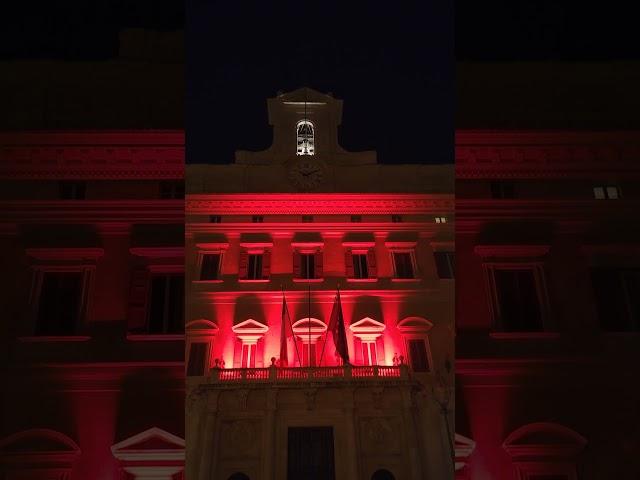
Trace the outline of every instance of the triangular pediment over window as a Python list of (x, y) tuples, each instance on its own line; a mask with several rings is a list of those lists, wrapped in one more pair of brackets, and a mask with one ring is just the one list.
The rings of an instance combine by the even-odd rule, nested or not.
[(184, 461), (184, 453), (185, 443), (183, 439), (159, 428), (153, 427), (118, 443), (111, 447), (114, 457), (122, 461), (150, 461), (154, 460), (177, 461)]
[(232, 331), (237, 334), (241, 334), (245, 333), (250, 334), (265, 334), (269, 328), (265, 325), (251, 318), (246, 320), (239, 323), (232, 327)]
[(474, 441), (468, 438), (456, 433), (455, 436), (455, 469), (460, 470), (464, 468), (468, 462), (468, 459), (474, 450), (476, 445)]
[(381, 333), (385, 330), (386, 326), (384, 324), (369, 317), (366, 317), (350, 325), (350, 330), (355, 333)]

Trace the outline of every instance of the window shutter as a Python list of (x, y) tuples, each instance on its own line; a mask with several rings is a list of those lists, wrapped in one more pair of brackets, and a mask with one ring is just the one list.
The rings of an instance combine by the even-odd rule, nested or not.
[(361, 340), (357, 337), (354, 336), (355, 363), (357, 365), (364, 365), (363, 350), (363, 344)]
[(373, 248), (367, 251), (367, 257), (368, 277), (371, 278), (377, 278), (377, 266), (375, 253), (375, 249)]
[(320, 279), (323, 278), (323, 252), (324, 251), (320, 250), (319, 251), (315, 253), (315, 257), (314, 268), (315, 266), (314, 278)]
[(377, 361), (378, 365), (385, 365), (385, 361), (386, 361), (383, 335), (382, 335), (377, 338), (376, 339)]
[(351, 249), (347, 249), (345, 252), (345, 257), (346, 277), (349, 278), (353, 278), (354, 274), (353, 257)]
[[(264, 366), (265, 361), (264, 356), (264, 338), (260, 338), (257, 342), (256, 351), (256, 357), (255, 364), (256, 368), (263, 368)], [(270, 365), (271, 363), (269, 360), (268, 364)]]
[(271, 252), (269, 250), (265, 250), (262, 256), (262, 273), (261, 277), (264, 279), (268, 279), (270, 276), (270, 274)]
[(293, 254), (293, 274), (294, 278), (300, 278), (301, 276), (301, 255), (298, 251), (294, 251)]
[(241, 368), (242, 366), (242, 343), (239, 339), (235, 339), (234, 344), (234, 351), (233, 368)]
[(248, 252), (244, 250), (240, 252), (239, 261), (239, 271), (238, 276), (242, 279), (246, 279), (248, 275)]
[(149, 287), (149, 272), (146, 267), (138, 267), (133, 270), (131, 278), (128, 314), (128, 330), (131, 332), (144, 332), (146, 329), (146, 311)]

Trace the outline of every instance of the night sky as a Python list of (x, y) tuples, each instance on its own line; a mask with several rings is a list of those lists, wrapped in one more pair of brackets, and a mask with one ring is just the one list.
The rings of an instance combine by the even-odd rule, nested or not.
[(339, 132), (340, 143), (347, 151), (377, 149), (379, 162), (388, 163), (452, 163), (454, 70), (453, 51), (453, 9), (450, 1), (416, 2), (401, 8), (386, 2), (368, 3), (366, 10), (352, 2), (299, 2), (256, 2), (252, 8), (242, 7), (239, 2), (219, 2), (188, 0), (187, 5), (187, 90), (186, 105), (187, 163), (226, 163), (232, 161), (235, 149), (261, 150), (271, 144), (271, 131), (267, 121), (266, 98), (275, 96), (278, 90), (289, 91), (305, 85), (344, 100), (343, 122)]

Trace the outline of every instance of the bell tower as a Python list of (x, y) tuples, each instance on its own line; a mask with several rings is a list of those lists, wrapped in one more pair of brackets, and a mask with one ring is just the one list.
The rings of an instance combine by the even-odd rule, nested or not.
[(338, 144), (338, 127), (341, 123), (343, 102), (329, 94), (325, 94), (307, 87), (303, 87), (288, 93), (280, 93), (275, 97), (267, 100), (269, 124), (273, 127), (273, 144), (266, 150), (260, 152), (236, 151), (236, 163), (249, 164), (279, 164), (300, 161), (312, 157), (328, 164), (367, 164), (376, 163), (376, 155), (374, 151), (352, 153), (345, 150)]

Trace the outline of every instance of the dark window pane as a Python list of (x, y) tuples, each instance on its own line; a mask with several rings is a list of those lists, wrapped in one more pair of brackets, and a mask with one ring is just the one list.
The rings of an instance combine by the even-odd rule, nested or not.
[(303, 215), (302, 218), (302, 222), (305, 223), (311, 223), (314, 221), (314, 217), (311, 215)]
[(511, 199), (515, 198), (515, 185), (511, 182), (491, 182), (491, 192), (492, 198), (499, 199)]
[(450, 252), (435, 252), (434, 255), (439, 278), (449, 279), (454, 278), (454, 254)]
[(392, 222), (397, 223), (403, 222), (402, 221), (402, 216), (400, 215), (392, 215)]
[(397, 278), (414, 278), (413, 266), (412, 263), (411, 254), (407, 252), (395, 252), (393, 255), (395, 265), (396, 275)]
[(148, 333), (154, 334), (173, 333), (180, 333), (184, 331), (184, 276), (180, 275), (166, 275), (162, 276), (156, 276), (152, 279), (150, 303), (148, 323)]
[(214, 280), (218, 279), (219, 273), (220, 262), (220, 258), (221, 258), (219, 254), (205, 254), (202, 259), (201, 280)]
[(498, 300), (500, 326), (503, 331), (512, 332), (534, 332), (543, 330), (541, 312), (533, 270), (495, 270), (494, 274), (496, 285)]
[(252, 218), (252, 222), (255, 223), (263, 223), (263, 216), (253, 216)]
[(354, 254), (353, 257), (354, 274), (354, 278), (362, 278), (360, 279), (368, 278), (367, 255), (365, 254)]
[(60, 198), (64, 200), (81, 200), (85, 198), (86, 188), (86, 183), (79, 181), (63, 181), (59, 183), (59, 190)]
[(38, 316), (36, 330), (36, 335), (72, 335), (76, 332), (80, 311), (82, 291), (82, 280), (83, 274), (79, 272), (45, 272), (43, 276), (38, 308)]
[(187, 375), (190, 376), (199, 376), (204, 374), (205, 366), (205, 358), (207, 347), (207, 343), (201, 342), (196, 343), (192, 343), (190, 348), (188, 364)]
[(210, 215), (210, 223), (221, 223), (221, 216), (219, 215)]
[(333, 427), (293, 427), (288, 429), (287, 480), (335, 480), (334, 450)]
[(597, 314), (601, 328), (606, 331), (619, 332), (636, 331), (640, 330), (640, 270), (599, 267), (591, 269), (591, 275)]
[(247, 278), (253, 280), (262, 279), (262, 254), (252, 254), (248, 256), (248, 274)]
[(179, 199), (184, 198), (184, 181), (162, 181), (160, 184), (160, 199)]
[(300, 259), (301, 257), (301, 278), (306, 279), (313, 279), (315, 275), (315, 254), (301, 254)]
[(424, 372), (429, 371), (428, 357), (424, 340), (420, 339), (413, 339), (408, 341), (409, 347), (409, 353), (411, 365), (412, 369), (417, 372)]

